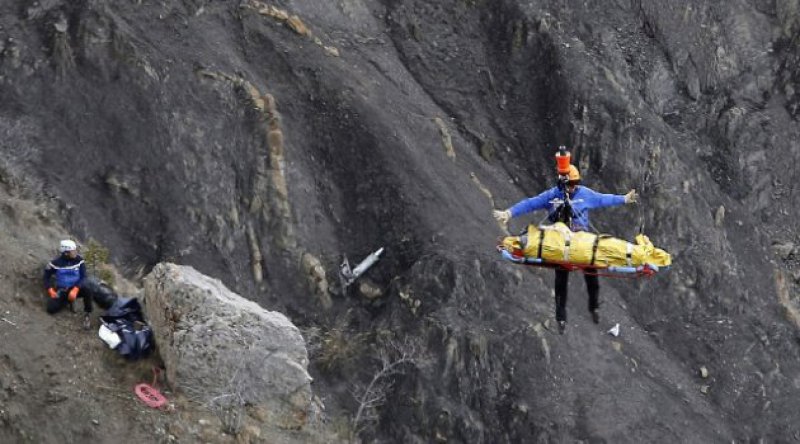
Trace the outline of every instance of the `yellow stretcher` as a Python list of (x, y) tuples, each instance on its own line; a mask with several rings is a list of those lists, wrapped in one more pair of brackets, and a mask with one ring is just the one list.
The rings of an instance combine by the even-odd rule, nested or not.
[(522, 235), (505, 237), (498, 248), (504, 259), (523, 264), (558, 267), (570, 270), (579, 270), (603, 275), (630, 274), (638, 276), (651, 276), (660, 270), (667, 269), (671, 264), (671, 256), (665, 251), (654, 246), (647, 236), (640, 234), (636, 236), (636, 244), (606, 235), (600, 235), (582, 231), (573, 232), (564, 224), (559, 222), (552, 225), (542, 226), (529, 225), (527, 233)]

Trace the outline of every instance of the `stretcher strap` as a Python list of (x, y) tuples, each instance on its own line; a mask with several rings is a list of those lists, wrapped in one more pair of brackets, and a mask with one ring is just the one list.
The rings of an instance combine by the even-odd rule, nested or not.
[(540, 230), (539, 233), (539, 240), (537, 256), (538, 259), (542, 259), (542, 253), (545, 234), (545, 230)]
[(627, 243), (627, 249), (626, 254), (627, 266), (632, 266), (632, 256), (633, 246), (631, 243)]
[(569, 255), (571, 240), (571, 232), (567, 232), (566, 234), (565, 232), (565, 240), (564, 253), (563, 258), (564, 262), (569, 262)]
[(593, 265), (595, 264), (596, 256), (596, 254), (599, 242), (600, 236), (596, 235), (593, 243), (592, 250), (592, 254), (590, 264)]

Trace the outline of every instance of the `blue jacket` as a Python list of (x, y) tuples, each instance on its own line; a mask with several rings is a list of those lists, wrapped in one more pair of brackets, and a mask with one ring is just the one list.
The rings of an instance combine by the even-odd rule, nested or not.
[[(570, 197), (573, 213), (571, 231), (588, 231), (590, 226), (589, 210), (599, 208), (621, 205), (625, 203), (625, 195), (603, 194), (586, 187), (578, 185)], [(536, 196), (522, 200), (510, 208), (511, 216), (516, 217), (536, 210), (548, 208), (551, 222), (556, 222), (551, 218), (555, 217), (556, 210), (563, 201), (565, 193), (557, 187), (553, 187)]]
[(44, 271), (44, 287), (48, 289), (51, 285), (51, 278), (55, 275), (57, 289), (63, 288), (80, 287), (86, 275), (86, 270), (84, 260), (79, 254), (73, 260), (65, 255), (61, 255), (47, 264)]

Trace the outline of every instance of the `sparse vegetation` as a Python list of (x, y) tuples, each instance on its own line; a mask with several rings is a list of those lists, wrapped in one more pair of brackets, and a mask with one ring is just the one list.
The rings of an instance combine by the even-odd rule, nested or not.
[(525, 42), (526, 35), (525, 22), (518, 20), (513, 23), (512, 51), (516, 51), (520, 49), (524, 46)]
[(356, 442), (359, 436), (374, 425), (379, 417), (379, 410), (386, 402), (395, 382), (395, 377), (401, 375), (411, 366), (418, 366), (422, 360), (421, 346), (414, 340), (408, 338), (398, 339), (394, 333), (388, 330), (381, 330), (368, 333), (354, 333), (347, 330), (346, 317), (337, 322), (336, 326), (326, 330), (314, 326), (304, 331), (308, 351), (313, 360), (323, 371), (347, 374), (357, 371), (356, 365), (364, 363), (360, 358), (367, 354), (367, 336), (372, 337), (376, 354), (374, 358), (378, 366), (372, 373), (366, 383), (355, 383), (350, 391), (358, 406), (354, 415), (347, 422), (341, 417), (334, 418), (332, 426), (336, 434), (352, 442)]
[(87, 265), (87, 271), (106, 283), (111, 287), (114, 283), (114, 276), (108, 263), (110, 253), (108, 249), (94, 239), (90, 239), (83, 250), (82, 253)]
[(367, 333), (352, 332), (348, 331), (349, 317), (345, 315), (335, 321), (332, 326), (317, 326), (305, 329), (303, 333), (306, 341), (306, 345), (311, 361), (325, 372), (344, 374), (352, 371), (357, 358), (364, 355), (366, 348)]
[(242, 431), (246, 415), (247, 399), (246, 393), (249, 389), (245, 375), (262, 366), (272, 356), (273, 352), (255, 349), (251, 346), (243, 355), (249, 357), (241, 361), (237, 368), (227, 369), (226, 373), (231, 375), (230, 381), (225, 392), (209, 397), (204, 393), (192, 393), (193, 398), (202, 402), (218, 417), (221, 422), (223, 432), (232, 435), (237, 435)]
[(347, 416), (335, 416), (331, 421), (331, 430), (334, 434), (342, 439), (347, 440), (351, 439), (353, 435), (351, 419)]
[(420, 345), (412, 339), (404, 338), (403, 340), (389, 339), (383, 339), (379, 341), (378, 350), (378, 356), (379, 366), (366, 386), (355, 386), (352, 392), (355, 399), (358, 403), (358, 409), (352, 421), (350, 441), (354, 441), (363, 432), (374, 425), (379, 418), (378, 409), (385, 404), (395, 382), (395, 377), (404, 373), (408, 366), (416, 365), (421, 358)]
[(317, 356), (317, 361), (322, 369), (329, 371), (343, 371), (362, 353), (365, 342), (364, 339), (364, 334), (352, 334), (348, 332), (343, 328), (332, 328), (321, 333), (319, 352)]
[(241, 387), (237, 385), (232, 380), (232, 387), (236, 392), (219, 396), (212, 399), (208, 402), (209, 409), (221, 420), (223, 432), (232, 435), (236, 435), (242, 430), (242, 426), (245, 404), (241, 394)]

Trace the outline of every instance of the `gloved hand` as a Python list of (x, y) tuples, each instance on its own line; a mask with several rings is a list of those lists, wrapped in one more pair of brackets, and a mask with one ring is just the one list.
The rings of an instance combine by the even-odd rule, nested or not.
[(494, 218), (503, 226), (507, 224), (511, 217), (511, 214), (509, 210), (504, 210), (502, 211), (498, 210), (494, 210), (493, 213)]
[(76, 299), (79, 291), (79, 287), (72, 287), (69, 292), (68, 295), (68, 301), (73, 303)]
[(625, 197), (625, 203), (628, 204), (634, 203), (638, 202), (638, 193), (637, 195), (635, 188), (634, 190), (630, 190), (624, 197)]
[(57, 293), (55, 289), (51, 287), (47, 289), (47, 292), (50, 298), (54, 299), (57, 298)]

